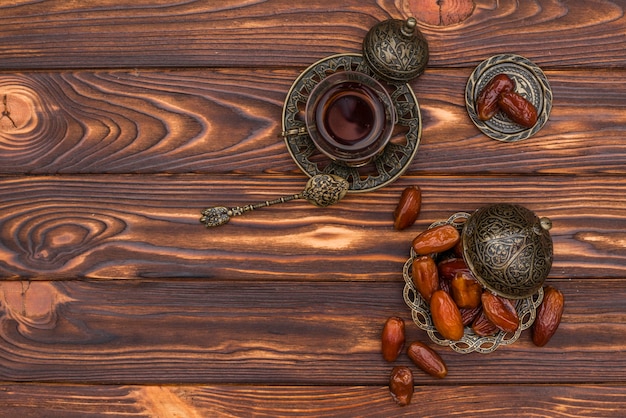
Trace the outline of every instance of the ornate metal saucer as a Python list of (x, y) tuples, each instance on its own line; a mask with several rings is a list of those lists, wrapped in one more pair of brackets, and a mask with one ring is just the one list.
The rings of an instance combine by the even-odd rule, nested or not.
[[(421, 135), (422, 125), (418, 102), (412, 89), (407, 83), (387, 81), (375, 73), (369, 66), (361, 54), (338, 54), (323, 59), (311, 65), (296, 79), (287, 95), (282, 114), (282, 133), (289, 152), (300, 169), (310, 177), (323, 173), (340, 176), (349, 182), (349, 192), (366, 192), (382, 187), (394, 181), (402, 175), (412, 161), (417, 151)], [(317, 149), (307, 131), (303, 116), (307, 100), (314, 87), (328, 76), (340, 71), (357, 71), (362, 72), (376, 79), (388, 89), (397, 115), (397, 121), (392, 138), (381, 154), (370, 163), (360, 167), (351, 167), (339, 161), (335, 161), (326, 156)]]
[[(444, 346), (448, 346), (455, 351), (464, 354), (473, 352), (488, 353), (495, 351), (498, 347), (511, 344), (517, 340), (523, 331), (529, 328), (536, 319), (536, 311), (543, 299), (543, 289), (541, 288), (534, 294), (525, 298), (516, 300), (516, 308), (520, 321), (520, 325), (514, 333), (507, 333), (502, 331), (490, 336), (480, 336), (474, 333), (470, 327), (465, 328), (464, 336), (459, 340), (454, 341), (443, 338), (437, 331), (433, 323), (428, 302), (424, 300), (414, 286), (412, 278), (412, 263), (417, 256), (411, 247), (410, 257), (405, 263), (403, 269), (403, 275), (405, 282), (403, 296), (406, 304), (411, 310), (413, 320), (418, 327), (426, 332), (431, 340), (437, 344)], [(447, 223), (453, 225), (461, 231), (471, 214), (463, 212), (459, 212), (452, 215), (449, 219), (433, 223), (430, 228)]]
[[(471, 120), (483, 133), (491, 138), (505, 142), (515, 142), (529, 138), (540, 130), (547, 121), (549, 117), (552, 105), (552, 91), (548, 81), (542, 70), (529, 60), (521, 56), (513, 54), (504, 54), (491, 57), (479, 64), (470, 75), (466, 86), (465, 97), (466, 107)], [(511, 121), (503, 112), (499, 112), (492, 118), (486, 121), (478, 120), (475, 104), (476, 99), (483, 88), (493, 77), (502, 73), (507, 74), (514, 82), (516, 86), (515, 91), (523, 96), (536, 107), (538, 116), (537, 124), (530, 128), (525, 128)]]

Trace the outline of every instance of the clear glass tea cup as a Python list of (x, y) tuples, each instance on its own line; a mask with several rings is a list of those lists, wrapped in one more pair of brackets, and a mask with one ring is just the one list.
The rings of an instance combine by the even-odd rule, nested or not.
[(315, 146), (324, 154), (333, 160), (342, 162), (349, 166), (358, 167), (368, 164), (380, 154), (391, 139), (396, 121), (396, 112), (391, 98), (387, 90), (375, 79), (364, 73), (353, 71), (335, 72), (320, 81), (310, 94), (306, 104), (305, 119), (307, 130)]

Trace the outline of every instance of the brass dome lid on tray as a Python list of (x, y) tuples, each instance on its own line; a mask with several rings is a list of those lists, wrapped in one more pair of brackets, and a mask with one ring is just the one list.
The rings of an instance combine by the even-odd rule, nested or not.
[(531, 211), (523, 206), (511, 204), (496, 204), (478, 208), (467, 220), (462, 231), (463, 256), (468, 266), (476, 278), (483, 286), (497, 294), (512, 299), (522, 299), (535, 294), (543, 285), (550, 271), (553, 258), (553, 246), (549, 231), (552, 222), (547, 218), (539, 218)]
[(363, 41), (363, 55), (371, 69), (382, 78), (391, 82), (407, 82), (422, 74), (429, 60), (429, 52), (428, 43), (417, 27), (417, 20), (411, 17), (406, 20), (389, 19), (379, 23), (370, 29)]

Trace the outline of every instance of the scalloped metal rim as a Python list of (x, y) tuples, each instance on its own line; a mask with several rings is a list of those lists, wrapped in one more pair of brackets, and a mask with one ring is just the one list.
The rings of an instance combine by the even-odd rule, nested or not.
[[(321, 59), (304, 70), (294, 82), (289, 91), (283, 107), (282, 118), (282, 131), (288, 151), (299, 168), (310, 177), (321, 173), (339, 175), (349, 182), (349, 193), (365, 192), (375, 190), (393, 182), (404, 173), (416, 155), (421, 136), (422, 121), (418, 102), (412, 89), (407, 83), (392, 83), (382, 79), (370, 69), (361, 54), (338, 54)], [(346, 65), (357, 66), (357, 70), (375, 78), (384, 85), (396, 90), (390, 93), (398, 114), (397, 124), (409, 128), (405, 135), (406, 145), (390, 143), (386, 146), (382, 154), (371, 163), (362, 167), (353, 167), (334, 161), (323, 155), (320, 157), (328, 164), (322, 172), (317, 164), (308, 158), (312, 156), (319, 158), (321, 153), (315, 147), (303, 121), (297, 121), (297, 102), (305, 102), (308, 96), (303, 90), (310, 92), (319, 81), (314, 78), (322, 79), (328, 76), (325, 72), (345, 70)], [(400, 115), (411, 115), (401, 119)]]

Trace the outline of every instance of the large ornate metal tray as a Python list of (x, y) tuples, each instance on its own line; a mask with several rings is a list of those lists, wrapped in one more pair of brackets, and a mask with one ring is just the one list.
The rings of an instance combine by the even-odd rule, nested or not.
[[(504, 54), (491, 57), (479, 64), (470, 75), (466, 86), (465, 97), (466, 107), (471, 120), (483, 133), (491, 138), (505, 142), (515, 142), (529, 138), (540, 130), (548, 120), (552, 105), (552, 93), (550, 85), (545, 75), (541, 69), (529, 60), (521, 56), (513, 54)], [(503, 112), (499, 112), (493, 117), (486, 121), (478, 119), (476, 108), (476, 100), (479, 94), (488, 82), (495, 76), (502, 73), (507, 74), (514, 82), (516, 86), (515, 91), (523, 96), (533, 104), (537, 110), (538, 119), (535, 125), (530, 128), (525, 128), (511, 121)]]
[[(480, 336), (474, 333), (470, 327), (466, 327), (462, 339), (454, 341), (443, 338), (437, 331), (433, 323), (428, 302), (424, 300), (414, 286), (412, 278), (412, 262), (418, 257), (411, 248), (410, 258), (405, 263), (403, 269), (403, 275), (405, 282), (403, 293), (405, 302), (411, 310), (413, 320), (418, 327), (426, 332), (431, 340), (437, 344), (444, 346), (448, 346), (455, 351), (463, 354), (472, 352), (489, 353), (504, 345), (508, 345), (518, 340), (521, 333), (532, 325), (536, 317), (536, 311), (543, 299), (543, 288), (539, 289), (537, 293), (529, 297), (515, 301), (517, 311), (520, 321), (520, 325), (514, 334), (501, 331), (491, 336)], [(430, 228), (447, 223), (453, 225), (461, 230), (470, 214), (461, 212), (452, 215), (449, 219), (433, 223)]]
[[(417, 151), (421, 136), (422, 124), (418, 102), (412, 89), (407, 83), (394, 83), (383, 80), (370, 69), (361, 54), (339, 54), (322, 59), (309, 67), (296, 79), (288, 93), (283, 109), (282, 120), (282, 133), (289, 152), (300, 169), (311, 177), (321, 173), (338, 175), (349, 182), (349, 192), (366, 192), (382, 187), (392, 182), (402, 175), (412, 161)], [(396, 111), (397, 121), (392, 138), (381, 154), (370, 163), (360, 167), (351, 167), (339, 161), (335, 161), (326, 156), (317, 149), (307, 131), (303, 115), (307, 100), (314, 87), (322, 80), (338, 71), (359, 71), (375, 78), (388, 89)]]

